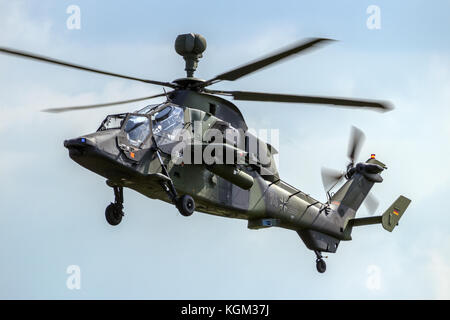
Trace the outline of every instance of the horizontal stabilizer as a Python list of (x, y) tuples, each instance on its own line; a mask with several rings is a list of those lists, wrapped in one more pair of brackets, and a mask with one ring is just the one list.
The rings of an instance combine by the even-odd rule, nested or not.
[(382, 216), (377, 216), (373, 217), (369, 217), (350, 219), (351, 226), (359, 226), (377, 224), (382, 223)]

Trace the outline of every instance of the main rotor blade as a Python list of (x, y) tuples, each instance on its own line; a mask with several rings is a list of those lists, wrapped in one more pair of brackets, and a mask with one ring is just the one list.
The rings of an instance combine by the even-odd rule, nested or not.
[(366, 196), (364, 203), (370, 215), (373, 215), (376, 211), (380, 202), (376, 199), (377, 198), (370, 193)]
[(174, 88), (177, 86), (171, 83), (151, 80), (134, 77), (115, 73), (100, 70), (71, 63), (31, 53), (10, 48), (0, 47), (0, 53), (3, 53), (20, 57), (39, 61), (63, 66), (90, 72), (111, 76), (125, 79), (138, 81), (146, 83), (164, 86)]
[(333, 188), (344, 176), (346, 172), (341, 172), (336, 170), (323, 167), (322, 167), (321, 171), (322, 181), (325, 191), (327, 192)]
[[(158, 97), (165, 96), (166, 92), (161, 94), (151, 96), (133, 99), (114, 102), (110, 102), (106, 103), (89, 105), (78, 106), (74, 106), (58, 108), (50, 108), (42, 110), (40, 110), (44, 112), (55, 113), (59, 113), (71, 111), (90, 109), (98, 108), (103, 107), (107, 107), (116, 105), (129, 103), (141, 101), (150, 99)], [(169, 94), (170, 92), (166, 93)]]
[(352, 164), (354, 164), (355, 160), (358, 156), (363, 143), (365, 139), (365, 136), (363, 132), (359, 129), (353, 126), (352, 125), (351, 137), (349, 142), (348, 155), (349, 158)]
[(257, 92), (235, 91), (227, 91), (205, 90), (205, 92), (216, 94), (219, 94), (231, 96), (236, 100), (257, 101), (271, 101), (275, 102), (298, 103), (323, 104), (327, 104), (345, 107), (360, 108), (368, 108), (383, 112), (390, 111), (392, 107), (389, 102), (370, 100), (362, 100), (328, 97), (293, 95), (283, 94), (263, 93)]
[(206, 86), (218, 80), (226, 80), (233, 81), (251, 73), (261, 69), (288, 57), (297, 54), (310, 48), (322, 42), (333, 41), (332, 39), (318, 38), (314, 38), (304, 42), (298, 42), (288, 48), (264, 58), (254, 61), (242, 66), (221, 74), (210, 80), (206, 82)]

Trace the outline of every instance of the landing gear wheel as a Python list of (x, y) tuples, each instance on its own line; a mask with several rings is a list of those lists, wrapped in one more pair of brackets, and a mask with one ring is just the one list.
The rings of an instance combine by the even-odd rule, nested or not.
[(105, 211), (105, 215), (106, 219), (109, 224), (114, 226), (119, 224), (121, 221), (124, 214), (123, 211), (123, 187), (119, 186), (110, 185), (107, 180), (107, 184), (113, 188), (115, 197), (115, 202), (108, 205)]
[(180, 213), (184, 216), (191, 216), (195, 209), (195, 202), (193, 198), (191, 196), (187, 195), (182, 195), (177, 201), (177, 207)]
[(114, 226), (119, 224), (122, 220), (123, 214), (122, 208), (118, 204), (112, 203), (106, 207), (105, 214), (106, 219), (109, 224)]
[(320, 273), (324, 273), (326, 270), (326, 264), (324, 260), (320, 258), (316, 260), (316, 267), (318, 272)]

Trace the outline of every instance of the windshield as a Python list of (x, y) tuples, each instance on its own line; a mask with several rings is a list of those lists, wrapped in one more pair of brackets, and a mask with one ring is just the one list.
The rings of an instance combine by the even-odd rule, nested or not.
[(101, 131), (111, 129), (120, 129), (126, 116), (126, 114), (118, 114), (116, 115), (108, 115), (102, 123), (97, 131)]
[(156, 139), (159, 145), (166, 144), (176, 141), (176, 137), (180, 134), (182, 129), (184, 125), (184, 112), (183, 108), (175, 106), (168, 106), (161, 110), (152, 116), (152, 129)]
[(124, 130), (126, 132), (129, 143), (134, 146), (140, 148), (145, 141), (148, 136), (150, 132), (150, 121), (148, 117), (144, 116), (131, 115), (128, 119), (125, 125)]

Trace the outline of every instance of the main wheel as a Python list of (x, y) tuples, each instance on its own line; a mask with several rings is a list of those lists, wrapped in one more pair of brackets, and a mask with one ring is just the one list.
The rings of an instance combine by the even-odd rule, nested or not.
[(326, 264), (324, 260), (322, 259), (317, 259), (316, 262), (316, 267), (318, 272), (320, 273), (324, 273), (326, 270)]
[(191, 216), (195, 209), (195, 204), (194, 200), (191, 196), (187, 195), (184, 195), (178, 199), (177, 203), (177, 207), (180, 213), (184, 216)]
[(105, 214), (106, 219), (109, 224), (114, 226), (119, 224), (121, 222), (123, 214), (122, 209), (119, 204), (111, 203), (106, 207)]

